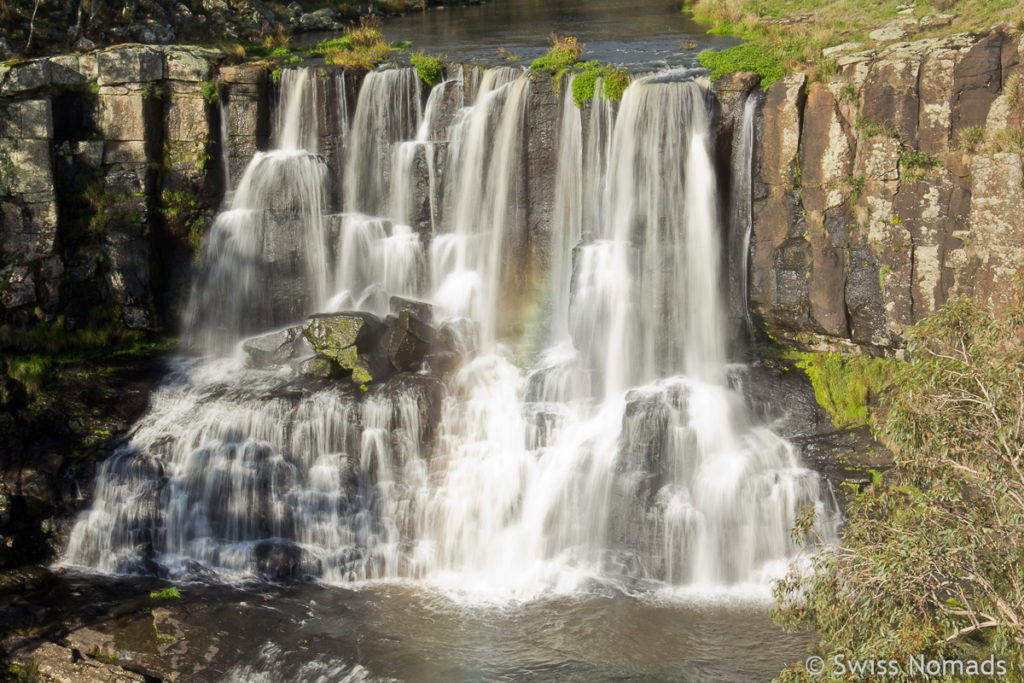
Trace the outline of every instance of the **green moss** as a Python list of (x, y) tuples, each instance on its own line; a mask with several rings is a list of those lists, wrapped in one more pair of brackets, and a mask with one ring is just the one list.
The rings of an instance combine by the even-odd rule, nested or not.
[(363, 386), (367, 385), (372, 382), (374, 378), (367, 369), (360, 364), (356, 364), (352, 369), (352, 375), (353, 381)]
[(765, 89), (788, 72), (777, 53), (772, 49), (753, 43), (746, 43), (717, 52), (710, 50), (705, 50), (698, 55), (701, 65), (712, 71), (710, 78), (713, 81), (726, 74), (742, 71), (750, 71), (757, 72), (761, 77), (761, 84)]
[(154, 591), (150, 593), (150, 598), (157, 600), (164, 600), (181, 599), (181, 595), (177, 587), (171, 586), (158, 591)]
[(629, 74), (610, 65), (603, 65), (597, 61), (591, 61), (577, 66), (583, 70), (574, 76), (572, 83), (572, 95), (576, 105), (580, 106), (594, 97), (597, 80), (602, 78), (604, 97), (610, 100), (620, 100), (625, 89), (631, 80)]
[(443, 76), (443, 71), (441, 63), (438, 58), (426, 55), (422, 53), (416, 53), (410, 56), (410, 62), (416, 69), (418, 75), (428, 86), (432, 87), (441, 81)]
[(576, 75), (572, 81), (572, 93), (574, 101), (578, 107), (587, 101), (593, 99), (597, 80), (601, 75), (600, 69), (588, 69)]
[(201, 83), (201, 92), (205, 100), (210, 103), (216, 105), (220, 99), (218, 83), (216, 79), (212, 79)]
[(886, 358), (874, 358), (866, 356), (854, 356), (824, 352), (805, 352), (789, 351), (784, 356), (787, 360), (794, 361), (796, 366), (804, 371), (812, 383), (818, 403), (826, 410), (837, 427), (844, 428), (868, 424), (872, 407), (878, 398), (892, 382), (898, 361)]
[(619, 101), (629, 84), (631, 79), (628, 73), (624, 71), (616, 69), (607, 70), (604, 77), (604, 94), (606, 99)]

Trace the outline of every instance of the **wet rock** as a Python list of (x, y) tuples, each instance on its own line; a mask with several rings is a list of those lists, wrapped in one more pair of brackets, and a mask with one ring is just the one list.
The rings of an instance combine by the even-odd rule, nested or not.
[(296, 351), (296, 342), (302, 337), (302, 331), (299, 325), (255, 338), (247, 339), (243, 344), (243, 349), (248, 355), (254, 367), (264, 367), (283, 364), (293, 357)]
[(429, 349), (434, 340), (435, 334), (434, 330), (409, 310), (402, 310), (397, 317), (389, 317), (389, 324), (382, 340), (384, 352), (393, 367), (399, 372), (403, 371), (416, 370), (424, 360)]
[(303, 551), (297, 544), (284, 542), (265, 541), (257, 544), (253, 552), (256, 572), (262, 578), (269, 581), (282, 582), (293, 582), (304, 578), (306, 574), (303, 567)]
[(304, 376), (326, 379), (330, 379), (341, 375), (341, 367), (333, 360), (324, 356), (317, 355), (302, 361), (297, 368), (298, 373)]
[(392, 296), (389, 301), (389, 307), (391, 314), (397, 315), (404, 311), (409, 311), (419, 320), (428, 325), (433, 324), (433, 307), (429, 302), (397, 296)]
[(476, 325), (473, 321), (463, 318), (443, 322), (436, 332), (434, 341), (425, 358), (431, 374), (443, 377), (449, 375), (459, 368), (464, 360), (473, 354), (477, 348), (478, 338), (478, 330)]
[(385, 380), (394, 372), (385, 354), (381, 352), (380, 344), (385, 328), (383, 322), (374, 315), (362, 311), (333, 314), (324, 314), (308, 317), (303, 326), (303, 335), (316, 352), (337, 362), (342, 369), (351, 372), (352, 381), (359, 385)]

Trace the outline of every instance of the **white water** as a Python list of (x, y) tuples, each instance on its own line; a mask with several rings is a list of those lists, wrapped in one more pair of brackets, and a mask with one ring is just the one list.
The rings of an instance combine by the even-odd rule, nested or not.
[[(212, 570), (231, 577), (255, 574), (277, 580), (311, 575), (330, 582), (409, 576), (456, 589), (522, 596), (577, 589), (584, 582), (650, 579), (688, 586), (763, 585), (796, 552), (788, 532), (801, 505), (820, 502), (817, 475), (801, 466), (791, 445), (751, 418), (741, 396), (727, 387), (723, 256), (705, 91), (683, 72), (664, 73), (633, 82), (618, 105), (598, 96), (584, 114), (566, 97), (561, 103), (549, 272), (536, 273), (525, 254), (529, 80), (515, 69), (493, 69), (457, 90), (457, 98), (476, 93), (440, 139), (440, 94), (420, 110), (420, 84), (412, 70), (373, 71), (364, 83), (349, 132), (345, 169), (326, 169), (308, 107), (317, 106), (308, 71), (285, 71), (274, 138), (282, 149), (256, 155), (208, 239), (206, 272), (196, 285), (188, 323), (203, 347), (223, 357), (181, 364), (123, 448), (100, 467), (93, 506), (75, 526), (66, 560), (108, 572), (137, 571), (158, 565), (178, 577)], [(384, 314), (393, 293), (429, 299), (439, 320), (470, 319), (475, 326), (479, 352), (446, 381), (411, 377), (363, 396), (340, 385), (314, 393), (291, 388), (292, 369), (250, 370), (227, 352), (245, 335), (297, 321), (306, 313), (357, 308)], [(549, 348), (534, 357), (514, 357), (515, 332), (548, 319)], [(345, 176), (344, 214), (326, 214), (328, 174)], [(526, 279), (544, 276), (550, 293), (542, 316), (525, 296)], [(303, 267), (287, 271), (275, 261), (282, 224), (296, 226), (284, 252)], [(274, 302), (282, 271), (294, 306), (260, 310)], [(430, 196), (427, 224), (409, 227), (424, 191)], [(434, 391), (444, 396), (436, 424), (428, 409)]]

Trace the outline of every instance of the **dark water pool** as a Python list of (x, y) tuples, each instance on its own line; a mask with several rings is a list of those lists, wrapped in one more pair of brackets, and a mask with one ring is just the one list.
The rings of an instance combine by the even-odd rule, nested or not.
[(637, 597), (599, 590), (518, 602), (467, 600), (414, 584), (386, 583), (349, 588), (309, 584), (289, 587), (258, 585), (240, 587), (200, 584), (180, 585), (181, 600), (154, 600), (149, 593), (164, 586), (148, 579), (127, 580), (68, 574), (26, 608), (27, 598), (3, 609), (6, 620), (36, 620), (24, 632), (40, 633), (48, 622), (59, 621), (70, 643), (81, 639), (75, 631), (109, 635), (121, 664), (154, 675), (192, 681), (708, 681), (768, 681), (786, 664), (806, 656), (806, 637), (781, 633), (769, 620), (765, 603), (734, 595), (669, 595), (657, 591)]

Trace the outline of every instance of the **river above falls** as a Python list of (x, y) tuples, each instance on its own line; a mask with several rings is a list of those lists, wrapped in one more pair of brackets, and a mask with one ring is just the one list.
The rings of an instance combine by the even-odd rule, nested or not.
[(439, 8), (387, 20), (384, 31), (389, 42), (410, 41), (413, 50), (446, 57), (450, 61), (490, 65), (526, 65), (549, 50), (551, 33), (575, 36), (585, 45), (584, 59), (615, 64), (634, 72), (646, 72), (665, 68), (691, 65), (699, 52), (706, 48), (721, 49), (737, 44), (737, 39), (707, 34), (707, 27), (697, 23), (672, 0), (647, 0), (625, 3), (614, 0), (493, 0), (479, 5)]

